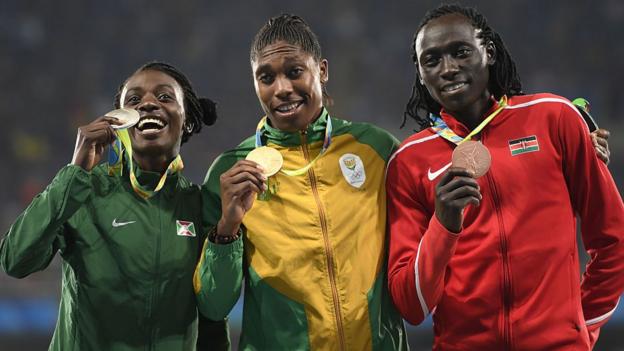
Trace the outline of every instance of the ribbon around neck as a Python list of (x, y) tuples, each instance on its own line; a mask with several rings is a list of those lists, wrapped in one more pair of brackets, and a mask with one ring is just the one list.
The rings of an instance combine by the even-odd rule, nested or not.
[(449, 128), (447, 124), (443, 121), (441, 117), (437, 116), (432, 116), (434, 124), (431, 128), (432, 128), (434, 132), (442, 137), (447, 140), (457, 145), (469, 140), (474, 136), (480, 132), (486, 125), (508, 105), (507, 96), (502, 96), (498, 103), (498, 107), (488, 116), (472, 131), (465, 137), (463, 138), (459, 136), (453, 131)]
[[(327, 116), (327, 120), (323, 145), (321, 150), (319, 154), (311, 161), (305, 166), (301, 168), (293, 170), (283, 169), (279, 171), (289, 176), (298, 176), (306, 173), (325, 152), (329, 147), (331, 143), (332, 124), (330, 116)], [(257, 125), (255, 136), (255, 148), (262, 147), (262, 129), (267, 121), (267, 116), (264, 116)]]
[(149, 199), (162, 189), (166, 181), (167, 176), (183, 170), (184, 166), (181, 156), (178, 154), (168, 166), (166, 170), (162, 175), (157, 185), (154, 190), (150, 190), (141, 185), (138, 181), (135, 174), (133, 163), (133, 152), (130, 138), (127, 129), (115, 130), (117, 137), (115, 141), (111, 146), (108, 157), (109, 165), (108, 171), (109, 175), (121, 175), (123, 171), (123, 152), (125, 151), (129, 165), (130, 172), (129, 177), (131, 185), (135, 193), (144, 199)]

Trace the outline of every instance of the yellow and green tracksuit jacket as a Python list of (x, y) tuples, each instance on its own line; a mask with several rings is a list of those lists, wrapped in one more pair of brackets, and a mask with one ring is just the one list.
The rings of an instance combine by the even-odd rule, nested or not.
[[(132, 191), (127, 172), (122, 176), (108, 176), (106, 165), (101, 165), (88, 172), (76, 165), (68, 165), (62, 169), (44, 191), (35, 197), (27, 209), (17, 218), (0, 244), (0, 265), (10, 275), (20, 278), (46, 268), (58, 251), (62, 258), (62, 287), (58, 320), (49, 349), (85, 351), (96, 350), (126, 351), (183, 350), (195, 350), (198, 334), (197, 309), (192, 284), (192, 278), (206, 231), (202, 229), (200, 189), (178, 173), (169, 176), (163, 188), (149, 200), (143, 200)], [(229, 350), (229, 338), (225, 322), (207, 322), (201, 324), (201, 346), (211, 350)], [(140, 183), (154, 188), (161, 174), (138, 170), (136, 176)]]
[[(258, 198), (243, 220), (245, 231), (244, 239), (229, 245), (217, 245), (207, 242), (195, 275), (194, 282), (200, 311), (211, 319), (221, 319), (228, 313), (240, 294), (243, 275), (245, 279), (243, 321), (240, 348), (248, 350), (400, 350), (407, 348), (403, 324), (390, 299), (386, 281), (386, 195), (384, 187), (386, 162), (397, 145), (396, 139), (386, 132), (369, 124), (351, 122), (332, 118), (333, 130), (330, 147), (304, 175), (288, 176), (280, 172), (269, 179), (269, 191)], [(321, 116), (303, 132), (285, 132), (264, 125), (262, 143), (276, 149), (284, 156), (284, 169), (298, 169), (307, 165), (321, 150), (328, 114), (325, 109)], [(256, 147), (252, 137), (244, 141), (235, 149), (222, 154), (214, 163), (208, 172), (202, 191), (204, 198), (204, 218), (210, 218), (208, 225), (215, 225), (220, 217), (219, 176)], [(225, 256), (235, 263), (216, 265)]]

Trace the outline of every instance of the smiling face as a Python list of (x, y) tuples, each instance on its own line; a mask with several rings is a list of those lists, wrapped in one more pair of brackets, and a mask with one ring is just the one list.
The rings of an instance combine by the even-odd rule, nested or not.
[(458, 14), (449, 14), (432, 20), (421, 29), (416, 38), (416, 52), (418, 60), (418, 67), (421, 83), (425, 85), (432, 97), (449, 112), (455, 115), (463, 115), (468, 114), (478, 116), (488, 108), (491, 94), (488, 89), (489, 75), (489, 66), (494, 64), (495, 49), (492, 43), (483, 43), (478, 36), (479, 32), (473, 26), (466, 17)]
[(304, 51), (298, 46), (289, 44), (283, 41), (279, 41), (267, 46), (259, 52), (256, 60), (252, 62), (252, 69), (256, 93), (263, 109), (267, 115), (273, 127), (285, 131), (292, 131), (303, 130), (321, 114), (323, 103), (322, 83), (326, 83), (328, 76), (328, 67), (327, 60), (316, 61), (312, 55)]
[(169, 160), (175, 157), (179, 152), (183, 127), (185, 119), (184, 102), (184, 97), (182, 89), (175, 79), (160, 71), (147, 69), (136, 73), (127, 80), (120, 96), (120, 107), (132, 108), (138, 111), (140, 115), (140, 120), (135, 126), (129, 129), (133, 149), (136, 158), (145, 157), (163, 157)]

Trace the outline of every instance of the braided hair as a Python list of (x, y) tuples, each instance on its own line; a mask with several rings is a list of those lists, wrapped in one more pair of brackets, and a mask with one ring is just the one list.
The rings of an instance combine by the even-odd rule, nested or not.
[[(316, 35), (308, 24), (301, 17), (290, 14), (281, 14), (270, 18), (258, 32), (255, 36), (251, 46), (250, 57), (250, 62), (257, 62), (258, 57), (264, 48), (279, 41), (283, 41), (299, 47), (302, 51), (311, 55), (318, 64), (321, 60), (322, 55), (320, 44)], [(323, 98), (325, 105), (331, 105), (332, 100), (327, 91), (325, 83), (322, 83), (322, 88)]]
[[(173, 78), (181, 87), (184, 95), (185, 120), (183, 128), (181, 143), (185, 143), (193, 134), (201, 132), (202, 124), (210, 125), (214, 124), (217, 118), (216, 103), (208, 98), (198, 97), (190, 81), (180, 70), (169, 64), (157, 61), (153, 61), (145, 64), (138, 69), (135, 73), (151, 70), (158, 71), (166, 74)], [(120, 108), (121, 103), (120, 99), (122, 91), (127, 81), (119, 87), (114, 99), (115, 108)]]
[(503, 41), (499, 34), (490, 27), (485, 17), (474, 8), (467, 7), (456, 4), (444, 4), (427, 12), (414, 35), (411, 48), (413, 61), (416, 65), (416, 75), (410, 98), (406, 106), (401, 127), (404, 126), (408, 117), (414, 119), (422, 131), (433, 124), (429, 114), (439, 114), (442, 107), (430, 94), (425, 86), (420, 83), (418, 68), (418, 59), (416, 51), (416, 40), (419, 33), (430, 21), (449, 14), (458, 14), (466, 17), (478, 32), (477, 37), (485, 43), (492, 42), (496, 50), (495, 63), (489, 67), (490, 78), (488, 85), (489, 92), (498, 100), (504, 95), (511, 96), (523, 94), (521, 81), (514, 62)]

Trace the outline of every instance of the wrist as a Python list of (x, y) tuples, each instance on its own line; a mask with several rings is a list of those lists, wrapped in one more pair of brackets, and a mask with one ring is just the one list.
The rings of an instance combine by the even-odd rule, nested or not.
[(438, 222), (445, 229), (450, 232), (454, 234), (459, 234), (462, 230), (462, 218), (452, 220), (447, 217), (443, 215), (441, 215), (437, 212), (435, 212), (435, 216)]
[(229, 244), (239, 239), (242, 235), (242, 228), (238, 227), (237, 231), (233, 234), (226, 235), (220, 234), (218, 226), (214, 226), (208, 233), (208, 240), (213, 243), (218, 244)]
[(234, 223), (228, 222), (223, 216), (219, 221), (216, 227), (216, 232), (218, 236), (229, 236), (236, 235), (240, 230), (241, 223)]

